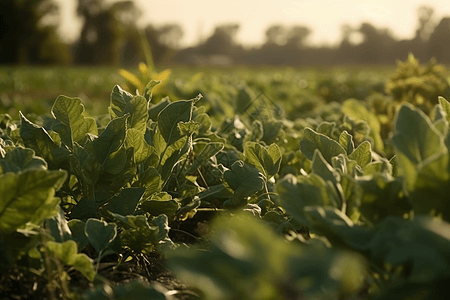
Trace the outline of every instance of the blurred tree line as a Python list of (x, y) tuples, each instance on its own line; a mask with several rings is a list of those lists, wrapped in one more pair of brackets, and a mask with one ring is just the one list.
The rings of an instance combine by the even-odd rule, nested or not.
[(77, 0), (77, 15), (83, 22), (79, 38), (74, 44), (66, 44), (57, 32), (60, 17), (59, 8), (54, 0), (0, 0), (0, 64), (66, 64), (89, 65), (135, 65), (143, 60), (142, 40), (146, 39), (150, 45), (155, 63), (163, 63), (170, 60), (179, 48), (179, 42), (183, 35), (181, 27), (176, 24), (168, 24), (158, 27), (149, 25), (142, 29), (138, 29), (137, 22), (141, 13), (132, 0), (123, 0), (114, 2), (103, 0)]
[(175, 23), (157, 27), (149, 25), (142, 29), (138, 28), (137, 21), (142, 13), (132, 0), (122, 0), (113, 2), (104, 0), (77, 0), (77, 16), (82, 19), (83, 24), (79, 38), (75, 43), (69, 45), (63, 42), (57, 32), (59, 21), (59, 10), (54, 0), (0, 0), (0, 64), (63, 64), (92, 65), (135, 65), (144, 59), (142, 41), (146, 40), (149, 44), (156, 64), (241, 64), (274, 65), (391, 64), (398, 59), (404, 60), (411, 51), (419, 60), (428, 60), (434, 56), (440, 63), (450, 63), (450, 17), (445, 17), (437, 22), (433, 8), (426, 6), (418, 8), (416, 32), (414, 38), (398, 40), (388, 28), (378, 28), (369, 23), (363, 23), (357, 27), (346, 25), (341, 26), (341, 43), (337, 46), (311, 46), (308, 41), (313, 32), (310, 28), (301, 25), (287, 26), (276, 24), (266, 29), (264, 44), (249, 49), (237, 42), (236, 36), (240, 28), (239, 24), (226, 24), (217, 26), (211, 35), (194, 47), (180, 49), (180, 41), (183, 36), (182, 28)]

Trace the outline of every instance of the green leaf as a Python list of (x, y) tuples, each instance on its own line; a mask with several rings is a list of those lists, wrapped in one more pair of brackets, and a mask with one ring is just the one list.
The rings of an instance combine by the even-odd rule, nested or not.
[(200, 113), (202, 114), (194, 115), (193, 119), (194, 121), (199, 123), (200, 124), (200, 128), (198, 130), (200, 135), (207, 134), (205, 133), (209, 132), (212, 126), (212, 122), (208, 114), (204, 113)]
[(159, 114), (157, 119), (158, 123), (158, 128), (167, 145), (169, 146), (182, 137), (183, 133), (179, 131), (178, 124), (180, 122), (188, 122), (191, 120), (193, 107), (194, 103), (200, 99), (200, 97), (189, 100), (181, 100), (171, 103), (162, 110)]
[(343, 131), (339, 137), (339, 142), (346, 151), (347, 155), (349, 155), (353, 152), (354, 148), (353, 138), (347, 131)]
[(339, 173), (335, 171), (333, 167), (327, 163), (320, 152), (316, 149), (312, 162), (312, 171), (313, 173), (318, 175), (324, 179), (326, 181), (330, 181), (335, 185), (337, 185), (340, 179), (340, 177)]
[[(154, 224), (150, 224), (145, 216), (141, 215), (135, 216), (124, 216), (117, 214), (111, 214), (120, 224), (123, 229), (120, 235), (121, 244), (128, 247), (137, 253), (148, 253), (154, 250), (156, 246), (160, 243), (161, 239), (160, 231), (160, 227)], [(166, 234), (163, 238), (168, 238)]]
[[(395, 147), (396, 157), (399, 167), (399, 173), (405, 177), (405, 183), (408, 190), (410, 191), (415, 189), (417, 179), (421, 170), (434, 161), (440, 159), (443, 155), (447, 156), (447, 149), (444, 142), (444, 138), (434, 126), (426, 115), (420, 110), (415, 108), (409, 104), (404, 104), (400, 109), (396, 121), (395, 131), (392, 139), (392, 143)], [(428, 168), (426, 169), (430, 184), (433, 180), (441, 181), (445, 181), (449, 179), (449, 174), (446, 169), (447, 165), (437, 164), (432, 169)]]
[(126, 160), (126, 156), (125, 149), (121, 149), (122, 146), (125, 140), (126, 132), (126, 121), (129, 115), (125, 115), (122, 117), (112, 120), (98, 138), (91, 142), (86, 144), (85, 149), (88, 153), (93, 153), (99, 164), (103, 166), (106, 171), (112, 174), (116, 174), (123, 170)]
[(159, 192), (161, 193), (156, 193), (152, 195), (150, 199), (146, 199), (139, 204), (140, 209), (154, 216), (158, 216), (164, 214), (170, 217), (174, 216), (181, 205), (168, 194), (164, 192)]
[[(294, 273), (286, 273), (291, 271), (288, 258), (292, 255), (301, 255), (303, 249), (294, 247), (292, 243), (284, 243), (281, 237), (255, 218), (242, 213), (232, 218), (220, 218), (213, 223), (213, 234), (207, 252), (195, 247), (182, 247), (168, 252), (168, 266), (182, 281), (201, 290), (206, 299), (279, 299), (281, 294), (283, 279), (290, 278)], [(292, 295), (292, 299), (298, 297)]]
[(149, 103), (149, 110), (148, 108), (149, 118), (152, 120), (156, 122), (158, 117), (159, 113), (171, 103), (170, 99), (167, 97), (164, 98), (156, 104)]
[(162, 187), (163, 182), (160, 175), (156, 169), (155, 167), (147, 167), (143, 173), (144, 174), (140, 174), (138, 184), (146, 189), (145, 191), (144, 198), (148, 198), (149, 197), (153, 194), (157, 192), (160, 192)]
[(64, 211), (59, 207), (58, 213), (52, 217), (47, 219), (45, 223), (46, 228), (48, 228), (52, 237), (53, 237), (55, 241), (60, 243), (66, 241), (66, 240), (71, 239), (71, 232), (68, 226), (68, 223), (65, 217)]
[(449, 102), (443, 97), (439, 96), (438, 98), (439, 104), (440, 104), (442, 108), (445, 113), (446, 118), (449, 123), (450, 121), (450, 102)]
[(271, 144), (267, 149), (258, 143), (254, 142), (247, 142), (244, 147), (245, 162), (254, 166), (260, 170), (268, 180), (276, 174), (278, 173), (280, 167), (281, 161), (281, 151), (277, 144)]
[(73, 143), (75, 142), (82, 145), (86, 134), (98, 135), (97, 126), (95, 120), (92, 118), (88, 118), (84, 116), (84, 111), (85, 109), (80, 98), (71, 98), (64, 96), (59, 96), (56, 100), (52, 108), (52, 115), (60, 122), (52, 127), (60, 136), (63, 143), (71, 149), (73, 148)]
[(230, 201), (233, 206), (245, 205), (247, 202), (247, 198), (251, 196), (255, 193), (263, 189), (266, 179), (262, 173), (256, 168), (250, 165), (246, 164), (242, 161), (236, 161), (231, 167), (231, 169), (224, 172), (223, 176), (225, 180), (234, 191), (234, 193)]
[(106, 249), (107, 249), (110, 244), (115, 238), (117, 234), (117, 228), (116, 224), (109, 224), (103, 221), (96, 219), (91, 219), (87, 220), (85, 228), (85, 233), (91, 244), (99, 254)]
[(326, 237), (330, 241), (333, 246), (346, 246), (361, 251), (367, 250), (373, 236), (372, 230), (366, 227), (355, 226), (348, 216), (336, 208), (328, 207), (312, 206), (314, 207), (305, 207), (304, 211), (307, 219), (309, 219), (312, 229), (319, 234)]
[(252, 106), (253, 102), (254, 96), (249, 88), (248, 88), (244, 86), (238, 89), (238, 94), (236, 104), (236, 108), (235, 110), (236, 114), (243, 114)]
[(77, 249), (77, 245), (75, 241), (70, 240), (63, 243), (59, 243), (51, 241), (48, 241), (46, 245), (48, 250), (56, 256), (63, 264), (74, 267), (78, 271), (84, 275), (88, 280), (92, 282), (94, 280), (96, 273), (93, 266), (92, 261), (87, 255), (83, 253), (79, 254)]
[(189, 150), (190, 143), (191, 137), (185, 136), (175, 142), (168, 147), (166, 149), (160, 160), (160, 164), (159, 168), (162, 180), (165, 181), (170, 177), (175, 166)]
[(109, 110), (111, 117), (111, 119), (114, 119), (123, 116), (123, 109), (124, 111), (126, 105), (132, 100), (133, 96), (133, 95), (124, 90), (118, 85), (116, 85), (113, 89), (110, 98), (110, 105)]
[(346, 114), (353, 119), (357, 121), (362, 120), (366, 121), (370, 128), (369, 136), (373, 139), (374, 143), (374, 147), (377, 151), (382, 152), (384, 151), (384, 144), (380, 134), (381, 130), (381, 126), (379, 121), (377, 117), (371, 112), (359, 101), (355, 99), (350, 99), (345, 101), (342, 105), (342, 111)]
[(320, 151), (327, 162), (331, 164), (331, 158), (340, 154), (345, 154), (346, 150), (337, 142), (333, 140), (322, 134), (318, 133), (313, 130), (309, 128), (305, 128), (303, 138), (300, 143), (300, 149), (305, 156), (310, 160), (312, 160), (316, 149)]
[(82, 198), (72, 210), (71, 213), (71, 218), (73, 219), (86, 220), (90, 218), (96, 218), (98, 215), (98, 205), (95, 201), (87, 199), (88, 198)]
[(10, 172), (16, 173), (20, 171), (24, 171), (32, 169), (40, 169), (44, 170), (47, 169), (47, 163), (42, 158), (34, 156), (35, 152), (31, 149), (17, 147), (10, 151), (5, 154), (4, 158), (0, 158), (1, 173), (5, 173)]
[(359, 185), (362, 189), (363, 193), (362, 192), (361, 203), (359, 209), (365, 220), (370, 223), (375, 224), (389, 216), (396, 216), (401, 217), (411, 211), (412, 207), (406, 196), (404, 194), (402, 180), (398, 178), (393, 180), (379, 174), (369, 178), (363, 178), (357, 181)]
[(89, 241), (85, 233), (85, 226), (86, 222), (77, 219), (73, 219), (68, 222), (68, 226), (71, 232), (72, 239), (76, 242), (77, 242), (78, 248), (79, 249), (81, 250), (85, 248), (89, 243)]
[(335, 199), (331, 199), (328, 189), (328, 187), (323, 178), (315, 174), (311, 174), (307, 176), (300, 176), (296, 177), (292, 174), (288, 174), (277, 183), (276, 190), (279, 195), (279, 198), (282, 205), (286, 210), (295, 220), (301, 224), (308, 225), (310, 221), (305, 217), (304, 208), (308, 206), (324, 206), (335, 205)]
[(134, 148), (134, 159), (136, 164), (138, 165), (144, 162), (151, 154), (156, 152), (155, 148), (147, 143), (143, 133), (135, 129), (128, 129), (126, 134), (125, 143), (125, 149)]
[(20, 112), (21, 123), (20, 130), (20, 135), (24, 142), (25, 147), (33, 149), (37, 155), (45, 159), (51, 169), (58, 168), (65, 161), (69, 159), (69, 152), (67, 149), (61, 148), (57, 145), (55, 143), (44, 128), (35, 124), (31, 122)]
[(54, 197), (55, 191), (60, 189), (66, 178), (67, 174), (63, 171), (31, 170), (21, 173), (8, 173), (0, 176), (0, 234), (6, 234), (11, 233), (28, 222), (32, 221), (37, 224), (47, 217), (52, 217), (49, 214), (57, 213), (56, 207), (59, 203), (59, 199)]
[(152, 97), (152, 89), (159, 84), (161, 84), (162, 81), (158, 80), (150, 80), (145, 87), (143, 94), (143, 95), (148, 102), (151, 101)]
[(372, 158), (371, 145), (368, 141), (364, 141), (349, 155), (348, 156), (349, 159), (354, 160), (363, 168), (368, 164), (371, 162)]
[(108, 210), (113, 213), (124, 215), (130, 215), (134, 213), (136, 209), (138, 203), (145, 192), (145, 188), (137, 187), (132, 188), (126, 188), (121, 191), (118, 195), (113, 197), (104, 208), (104, 209)]
[(140, 96), (134, 96), (126, 105), (123, 110), (122, 115), (118, 116), (120, 117), (124, 115), (129, 114), (130, 116), (127, 121), (128, 128), (137, 130), (140, 132), (145, 133), (147, 127), (146, 126), (148, 118), (148, 106), (147, 101), (144, 97)]

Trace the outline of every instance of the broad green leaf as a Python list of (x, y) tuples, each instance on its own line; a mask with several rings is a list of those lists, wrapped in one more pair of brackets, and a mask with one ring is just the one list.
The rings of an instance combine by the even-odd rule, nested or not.
[(53, 237), (56, 242), (61, 243), (69, 239), (71, 239), (71, 232), (68, 226), (68, 223), (65, 217), (64, 211), (60, 208), (59, 207), (58, 213), (50, 218), (47, 219), (45, 223), (46, 228), (48, 228), (52, 237)]
[(316, 148), (312, 162), (312, 171), (313, 173), (318, 175), (321, 177), (326, 181), (330, 181), (335, 185), (337, 185), (340, 179), (340, 177), (339, 173), (335, 171), (333, 167), (327, 163), (320, 152)]
[(444, 97), (438, 96), (439, 104), (440, 104), (442, 108), (445, 113), (446, 118), (449, 123), (450, 121), (450, 102), (448, 102)]
[(369, 136), (373, 139), (374, 143), (374, 148), (380, 152), (384, 152), (384, 144), (380, 134), (381, 130), (381, 126), (379, 122), (377, 117), (371, 112), (359, 101), (355, 99), (349, 99), (344, 102), (342, 106), (342, 111), (350, 117), (356, 120), (362, 120), (366, 121), (370, 128)]
[(200, 125), (199, 129), (198, 130), (200, 135), (207, 134), (205, 133), (209, 132), (212, 126), (212, 122), (208, 114), (204, 113), (200, 113), (202, 114), (194, 115), (193, 118), (194, 121), (199, 123)]
[(275, 142), (275, 141), (278, 136), (282, 131), (283, 125), (282, 121), (278, 120), (266, 120), (262, 123), (263, 127), (263, 136), (261, 140), (268, 144)]
[(95, 201), (87, 199), (88, 198), (82, 198), (72, 210), (71, 213), (71, 218), (73, 219), (86, 220), (90, 218), (94, 218), (98, 217), (98, 205)]
[(147, 167), (142, 173), (139, 177), (139, 186), (145, 187), (144, 199), (149, 197), (153, 194), (157, 192), (160, 192), (162, 187), (163, 182), (160, 175), (156, 169), (155, 167)]
[(146, 141), (143, 133), (135, 129), (128, 129), (126, 134), (125, 143), (125, 149), (134, 148), (134, 159), (136, 164), (138, 165), (145, 161), (152, 153), (156, 152), (155, 148), (149, 145)]
[(113, 241), (117, 234), (117, 228), (116, 224), (109, 224), (103, 221), (96, 219), (91, 219), (87, 220), (85, 228), (85, 233), (91, 244), (95, 249), (99, 253), (107, 249), (111, 242)]
[(46, 245), (48, 250), (56, 256), (63, 264), (74, 267), (78, 271), (84, 275), (91, 283), (94, 279), (96, 274), (92, 261), (86, 254), (82, 253), (78, 253), (77, 246), (75, 241), (70, 240), (63, 243), (59, 243), (51, 241), (48, 241)]
[(353, 138), (347, 131), (343, 131), (339, 137), (339, 142), (344, 149), (346, 149), (347, 156), (348, 155), (349, 155), (353, 152), (354, 148)]
[(149, 103), (149, 110), (148, 108), (149, 118), (152, 120), (156, 122), (159, 114), (162, 110), (168, 106), (171, 102), (168, 97), (166, 97), (164, 98), (156, 104)]
[(323, 134), (331, 138), (333, 138), (334, 134), (333, 133), (335, 129), (336, 125), (336, 123), (334, 122), (321, 122), (316, 129), (316, 132)]
[[(370, 256), (372, 261), (378, 262), (383, 261), (395, 268), (402, 267), (408, 267), (408, 280), (416, 284), (419, 282), (429, 284), (430, 286), (435, 284), (436, 277), (445, 276), (450, 264), (448, 253), (450, 242), (448, 233), (450, 228), (449, 224), (440, 220), (427, 218), (416, 218), (412, 221), (396, 217), (388, 217), (378, 226), (379, 228), (371, 243)], [(433, 289), (429, 299), (439, 298)], [(411, 298), (418, 294), (410, 294)], [(427, 293), (430, 288), (425, 287)], [(420, 295), (426, 295), (426, 293), (421, 293)]]
[(164, 192), (156, 193), (152, 195), (150, 199), (146, 199), (139, 204), (140, 209), (154, 216), (158, 216), (164, 214), (170, 217), (174, 216), (181, 205), (175, 200), (173, 200), (171, 196)]
[(33, 149), (37, 155), (45, 159), (51, 169), (59, 168), (61, 164), (69, 159), (69, 152), (67, 149), (61, 148), (57, 145), (55, 143), (49, 135), (47, 131), (42, 127), (32, 123), (20, 112), (21, 123), (20, 130), (20, 136), (23, 140), (25, 147)]
[(181, 100), (171, 103), (162, 110), (159, 114), (157, 119), (158, 123), (158, 127), (161, 134), (166, 144), (170, 146), (172, 144), (183, 136), (178, 127), (178, 122), (187, 122), (191, 120), (193, 107), (194, 103), (200, 99), (200, 97), (189, 100)]
[(175, 166), (189, 150), (190, 143), (191, 137), (185, 136), (168, 146), (160, 160), (160, 166), (159, 171), (160, 169), (161, 178), (165, 181), (172, 175), (172, 171)]
[(377, 161), (374, 161), (366, 165), (363, 169), (363, 171), (364, 175), (374, 175), (382, 173), (386, 176), (390, 177), (393, 173), (393, 167), (391, 163), (386, 159), (383, 158)]
[(236, 103), (236, 108), (235, 110), (236, 114), (243, 114), (252, 107), (254, 98), (254, 96), (249, 88), (245, 87), (240, 87), (238, 91), (238, 93)]
[(163, 83), (162, 82), (161, 80), (150, 80), (145, 87), (145, 88), (142, 94), (148, 102), (150, 102), (152, 98), (152, 92), (153, 88), (159, 84)]
[(131, 188), (127, 188), (123, 189), (120, 193), (112, 198), (104, 208), (105, 209), (113, 213), (124, 215), (130, 215), (134, 213), (136, 209), (138, 203), (145, 192), (145, 188), (137, 187), (133, 187)]
[(31, 169), (40, 169), (44, 170), (47, 169), (47, 164), (44, 159), (41, 158), (34, 155), (35, 153), (32, 149), (24, 148), (17, 147), (10, 151), (5, 154), (4, 158), (0, 158), (0, 168), (1, 166), (0, 174), (10, 172), (16, 173), (20, 171), (23, 171)]
[(368, 164), (371, 162), (372, 158), (371, 145), (368, 141), (364, 141), (350, 154), (348, 156), (349, 159), (354, 160), (363, 168)]
[(202, 150), (194, 159), (194, 161), (190, 168), (187, 170), (187, 174), (195, 172), (200, 166), (204, 166), (210, 158), (214, 156), (224, 148), (224, 144), (219, 142), (211, 142), (205, 145), (205, 146)]
[(307, 219), (309, 219), (312, 229), (319, 234), (326, 237), (330, 241), (333, 246), (346, 246), (356, 250), (363, 251), (367, 250), (370, 244), (373, 234), (371, 229), (354, 225), (350, 218), (338, 209), (330, 207), (312, 206), (310, 207), (305, 207), (304, 212)]
[(153, 134), (152, 144), (155, 148), (156, 151), (159, 157), (160, 156), (165, 153), (164, 152), (167, 147), (167, 143), (164, 140), (164, 139), (159, 130), (158, 130)]
[(264, 176), (258, 169), (250, 165), (246, 164), (242, 161), (236, 161), (231, 167), (231, 169), (224, 172), (223, 177), (225, 180), (234, 191), (234, 193), (230, 201), (233, 206), (245, 205), (247, 202), (247, 198), (251, 196), (255, 193), (263, 189), (265, 183), (267, 179)]
[(80, 98), (71, 98), (64, 96), (59, 96), (56, 100), (52, 108), (52, 115), (60, 122), (52, 128), (57, 132), (58, 132), (63, 143), (71, 149), (73, 148), (73, 143), (83, 144), (86, 134), (98, 135), (97, 126), (95, 120), (92, 118), (88, 118), (84, 116), (84, 107)]
[(0, 234), (6, 234), (11, 233), (28, 222), (32, 221), (37, 224), (46, 218), (51, 217), (48, 212), (57, 213), (56, 207), (59, 203), (59, 199), (54, 197), (55, 191), (60, 189), (66, 178), (66, 172), (60, 171), (31, 170), (21, 173), (7, 173), (0, 176)]
[(126, 156), (125, 149), (122, 148), (126, 135), (126, 121), (129, 115), (124, 115), (123, 117), (117, 118), (110, 122), (105, 130), (101, 133), (99, 137), (92, 142), (86, 144), (85, 149), (88, 153), (93, 153), (99, 164), (103, 166), (106, 171), (112, 174), (116, 174), (122, 171), (125, 164)]
[[(443, 136), (437, 130), (426, 115), (421, 111), (408, 104), (404, 104), (400, 109), (396, 121), (395, 131), (392, 140), (396, 154), (396, 159), (399, 165), (399, 171), (406, 179), (405, 185), (409, 191), (414, 190), (417, 178), (422, 168), (425, 168), (427, 164), (431, 163), (444, 155), (448, 155)], [(427, 170), (427, 177), (433, 176), (435, 180), (442, 181), (448, 180), (449, 174), (445, 167), (436, 166), (440, 167)]]
[[(182, 247), (168, 252), (168, 266), (182, 281), (201, 290), (206, 299), (280, 299), (284, 278), (290, 278), (295, 272), (290, 273), (289, 257), (301, 255), (303, 248), (293, 246), (293, 243), (286, 243), (264, 224), (253, 217), (242, 213), (232, 218), (221, 218), (215, 221), (213, 227), (213, 235), (207, 252), (195, 247)], [(293, 299), (298, 297), (292, 295)]]
[(276, 190), (279, 195), (279, 198), (282, 205), (286, 210), (295, 220), (301, 224), (308, 225), (310, 221), (305, 217), (304, 208), (308, 206), (327, 206), (335, 204), (334, 199), (330, 198), (327, 186), (323, 178), (315, 174), (311, 174), (307, 176), (300, 176), (296, 177), (292, 174), (288, 174), (277, 183)]
[(111, 117), (111, 119), (114, 119), (123, 116), (123, 109), (124, 111), (126, 105), (130, 102), (133, 97), (133, 95), (124, 90), (118, 85), (116, 85), (113, 89), (110, 98), (110, 105), (109, 110)]
[(368, 178), (363, 178), (358, 180), (358, 184), (362, 189), (361, 203), (359, 209), (365, 220), (370, 223), (375, 224), (389, 216), (394, 216), (403, 217), (403, 215), (409, 213), (413, 207), (404, 194), (403, 190), (402, 179), (397, 179), (393, 180), (385, 177), (379, 174), (378, 174)]
[(448, 126), (449, 124), (446, 117), (446, 113), (442, 107), (441, 105), (436, 105), (435, 108), (435, 113), (434, 117), (433, 124), (435, 127), (444, 137), (447, 136), (448, 130)]
[(104, 170), (109, 173), (112, 174), (116, 174), (123, 173), (125, 165), (127, 164), (128, 157), (127, 153), (127, 149), (123, 147), (122, 147), (117, 150), (117, 151), (110, 154), (104, 165)]
[(276, 174), (278, 173), (280, 167), (281, 161), (281, 151), (277, 144), (271, 144), (267, 149), (258, 143), (254, 142), (247, 142), (244, 147), (245, 162), (254, 166), (260, 170), (268, 180)]
[(76, 242), (77, 242), (78, 248), (78, 249), (82, 250), (83, 249), (89, 244), (89, 241), (85, 233), (85, 222), (77, 219), (73, 219), (68, 222), (68, 226), (71, 232), (72, 239)]
[(148, 118), (148, 108), (147, 101), (144, 97), (140, 96), (134, 96), (125, 106), (122, 113), (119, 117), (121, 117), (124, 115), (129, 114), (130, 116), (127, 120), (127, 127), (131, 129), (131, 128), (139, 131), (140, 132), (145, 133), (146, 129), (146, 126)]
[(346, 150), (337, 142), (333, 140), (322, 134), (318, 133), (313, 130), (309, 128), (305, 128), (303, 138), (300, 143), (300, 149), (305, 156), (310, 160), (312, 160), (316, 149), (320, 151), (327, 162), (331, 164), (331, 158), (340, 154), (345, 154)]

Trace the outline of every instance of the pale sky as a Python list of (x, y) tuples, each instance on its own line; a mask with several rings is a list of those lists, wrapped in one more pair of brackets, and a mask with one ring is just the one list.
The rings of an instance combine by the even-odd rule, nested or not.
[[(216, 24), (239, 23), (241, 26), (237, 36), (238, 41), (246, 45), (255, 45), (263, 42), (265, 29), (272, 24), (280, 24), (288, 26), (297, 25), (306, 25), (313, 30), (309, 40), (313, 44), (336, 44), (341, 38), (340, 26), (345, 23), (355, 27), (366, 21), (378, 27), (389, 27), (396, 38), (413, 38), (417, 24), (417, 8), (422, 5), (428, 5), (435, 9), (434, 17), (437, 23), (443, 16), (450, 16), (450, 0), (296, 0), (219, 0), (189, 0), (185, 1), (175, 0), (135, 0), (136, 4), (143, 9), (143, 13), (138, 23), (142, 26), (148, 23), (158, 26), (169, 23), (179, 23), (183, 28), (185, 34), (181, 43), (184, 46), (196, 44), (201, 36), (205, 38), (211, 35)], [(72, 41), (77, 37), (75, 32), (79, 31), (80, 23), (74, 17), (76, 0), (56, 0), (60, 3), (63, 16), (60, 31), (65, 38)]]

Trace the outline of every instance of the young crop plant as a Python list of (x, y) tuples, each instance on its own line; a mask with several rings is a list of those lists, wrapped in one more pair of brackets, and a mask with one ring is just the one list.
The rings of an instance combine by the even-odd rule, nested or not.
[[(250, 85), (243, 85), (227, 74), (208, 83), (213, 92), (177, 100), (169, 98), (154, 99), (152, 94), (160, 82), (152, 79), (134, 95), (117, 85), (112, 88), (107, 115), (89, 116), (80, 98), (58, 96), (47, 115), (20, 114), (19, 121), (4, 113), (0, 120), (0, 298), (97, 299), (330, 299), (433, 299), (450, 295), (446, 284), (450, 281), (450, 210), (446, 200), (450, 192), (449, 137), (450, 103), (441, 96), (429, 115), (410, 103), (400, 103), (389, 132), (369, 104), (353, 99), (328, 104), (315, 110), (305, 119), (288, 120), (282, 110), (283, 103), (256, 97)], [(269, 75), (270, 88), (285, 87), (285, 79), (273, 84)], [(199, 79), (198, 84), (208, 84)]]

